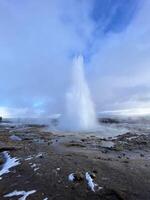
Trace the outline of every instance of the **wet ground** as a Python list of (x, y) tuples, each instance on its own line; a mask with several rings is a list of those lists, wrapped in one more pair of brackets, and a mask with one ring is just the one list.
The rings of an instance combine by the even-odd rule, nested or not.
[[(33, 192), (23, 199), (32, 200), (78, 200), (82, 199), (91, 200), (149, 200), (150, 196), (150, 135), (148, 122), (145, 129), (132, 123), (131, 124), (124, 122), (124, 134), (119, 135), (115, 135), (115, 137), (101, 138), (96, 134), (91, 133), (89, 134), (60, 133), (56, 131), (50, 132), (45, 126), (34, 124), (21, 124), (17, 125), (9, 123), (0, 123), (0, 199), (5, 200), (10, 199), (15, 200), (26, 196), (22, 193), (13, 193), (12, 197), (8, 197), (10, 193), (15, 191)], [(9, 165), (14, 163), (10, 160), (16, 158), (17, 165), (10, 168), (6, 164), (8, 160), (6, 156), (6, 151), (10, 158)], [(87, 171), (90, 176), (94, 184), (94, 192), (91, 188), (86, 176)], [(104, 121), (109, 127), (112, 122), (118, 127), (123, 126), (121, 123)], [(74, 179), (70, 181), (69, 177), (70, 173), (74, 175)], [(9, 169), (6, 173), (2, 173), (7, 166)], [(113, 123), (110, 127), (114, 127)]]

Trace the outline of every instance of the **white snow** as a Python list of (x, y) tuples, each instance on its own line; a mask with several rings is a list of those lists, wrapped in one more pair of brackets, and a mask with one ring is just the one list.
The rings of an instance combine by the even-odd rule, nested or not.
[(42, 199), (44, 200), (48, 200), (47, 196), (46, 198)]
[(139, 137), (137, 136), (131, 136), (133, 137), (128, 137), (127, 140), (132, 141), (130, 140), (135, 139)]
[(34, 158), (31, 156), (29, 156), (24, 160), (27, 160), (25, 161), (30, 160)]
[(36, 155), (30, 156), (32, 155), (28, 156), (25, 160), (27, 161), (30, 160), (34, 158), (38, 158), (43, 156), (43, 154), (41, 153), (39, 153)]
[[(85, 175), (88, 185), (93, 192), (95, 192), (95, 187), (99, 186), (95, 183), (94, 182), (89, 173), (87, 171)], [(102, 187), (98, 187), (98, 190), (102, 189)]]
[(37, 165), (36, 164), (32, 164), (31, 167), (31, 168), (35, 168)]
[(37, 166), (34, 162), (34, 164), (30, 163), (29, 163), (31, 165), (31, 169), (32, 167), (34, 171), (36, 171), (40, 168), (38, 167)]
[(74, 181), (74, 173), (71, 173), (68, 177), (69, 182), (70, 181)]
[(32, 194), (36, 192), (36, 190), (32, 190), (27, 192), (25, 191), (18, 191), (16, 190), (8, 194), (4, 195), (4, 197), (8, 197), (19, 196), (23, 196), (18, 199), (19, 200), (26, 200), (27, 197)]
[(3, 166), (1, 170), (0, 171), (0, 179), (2, 179), (1, 175), (2, 177), (2, 175), (10, 172), (10, 170), (9, 169), (16, 166), (20, 164), (20, 163), (17, 158), (14, 157), (14, 158), (11, 157), (8, 152), (5, 151), (3, 154), (4, 154), (4, 159), (5, 157), (6, 161)]
[(44, 155), (42, 153), (38, 153), (36, 156), (36, 158), (42, 157)]
[(35, 168), (34, 167), (34, 171), (40, 170), (39, 169), (39, 167)]

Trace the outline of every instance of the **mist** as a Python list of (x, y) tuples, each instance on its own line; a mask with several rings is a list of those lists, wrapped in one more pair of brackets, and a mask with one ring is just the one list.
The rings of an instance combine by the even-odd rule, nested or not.
[(18, 1), (2, 0), (0, 3), (0, 115), (4, 116), (21, 117), (35, 117), (50, 116), (57, 113), (64, 113), (65, 105), (65, 95), (70, 87), (70, 81), (72, 61), (74, 56), (82, 54), (85, 60), (85, 72), (88, 83), (95, 106), (97, 112), (111, 110), (148, 107), (150, 103), (150, 81), (149, 77), (150, 73), (149, 65), (150, 61), (150, 34), (149, 15), (150, 4), (148, 0), (144, 1), (137, 0), (119, 1), (115, 1), (115, 3), (111, 0), (106, 1), (66, 0), (60, 1), (36, 0)]

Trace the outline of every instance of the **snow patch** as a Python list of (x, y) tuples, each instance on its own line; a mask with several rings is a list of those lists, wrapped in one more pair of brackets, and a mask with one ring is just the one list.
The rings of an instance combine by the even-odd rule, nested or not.
[(71, 173), (68, 177), (69, 182), (70, 181), (74, 181), (75, 177), (74, 178), (74, 173)]
[(34, 167), (34, 171), (40, 170), (39, 169), (39, 167), (35, 168)]
[(138, 136), (133, 136), (131, 137), (125, 138), (130, 141), (134, 139), (138, 138)]
[(4, 195), (4, 197), (8, 197), (19, 196), (23, 196), (18, 199), (19, 200), (26, 200), (27, 197), (32, 194), (36, 192), (36, 190), (32, 190), (27, 192), (25, 191), (18, 191), (16, 190), (8, 194)]
[(36, 164), (32, 164), (31, 167), (31, 168), (35, 168), (37, 165)]
[(39, 158), (43, 156), (43, 154), (42, 153), (38, 153), (36, 156), (36, 158)]
[(28, 156), (25, 160), (27, 161), (33, 159), (33, 157), (32, 156)]
[[(102, 187), (99, 187), (98, 184), (94, 183), (94, 181), (91, 176), (87, 171), (85, 174), (85, 178), (89, 187), (91, 190), (92, 191), (94, 192), (102, 189)], [(76, 174), (72, 173), (68, 175), (68, 180), (72, 182), (75, 180), (75, 175)]]
[(29, 156), (25, 159), (26, 161), (30, 160), (34, 158), (39, 158), (43, 156), (43, 154), (41, 153), (39, 153), (36, 155), (30, 156), (32, 155)]
[(89, 187), (94, 193), (95, 191), (95, 187), (98, 187), (98, 189), (99, 190), (103, 188), (101, 187), (99, 187), (98, 186), (98, 184), (94, 183), (93, 179), (92, 178), (88, 172), (86, 172), (85, 176)]
[(11, 157), (7, 151), (5, 151), (4, 153), (3, 151), (4, 157), (6, 161), (3, 165), (2, 169), (0, 171), (0, 179), (2, 179), (1, 175), (2, 177), (2, 175), (10, 172), (10, 170), (9, 169), (16, 166), (20, 164), (20, 163), (17, 158), (14, 157), (14, 158)]
[(39, 167), (38, 168), (36, 164), (28, 163), (31, 165), (31, 169), (32, 167), (34, 171), (36, 171), (40, 168)]

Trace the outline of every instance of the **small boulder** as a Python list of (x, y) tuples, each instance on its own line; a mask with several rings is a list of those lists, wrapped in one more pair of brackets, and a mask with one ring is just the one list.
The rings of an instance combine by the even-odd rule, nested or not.
[(116, 123), (114, 124), (117, 124), (120, 122), (116, 119), (110, 118), (100, 118), (99, 121), (101, 123), (112, 124)]
[(96, 178), (96, 174), (93, 172), (89, 172), (89, 174), (93, 180), (94, 179)]
[(4, 164), (4, 160), (1, 156), (0, 158), (0, 165), (3, 165)]
[(73, 173), (68, 176), (69, 181), (77, 182), (81, 182), (84, 181), (84, 174), (83, 174), (80, 172), (75, 172), (77, 173)]
[(5, 159), (2, 153), (0, 153), (0, 166), (4, 164), (5, 163)]
[(10, 138), (12, 141), (21, 141), (22, 140), (19, 136), (13, 135), (11, 135)]
[(84, 175), (80, 172), (76, 172), (74, 175), (74, 181), (78, 182), (82, 182), (84, 179)]

